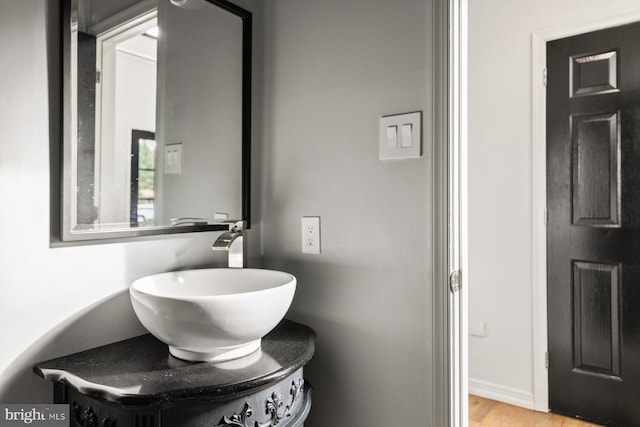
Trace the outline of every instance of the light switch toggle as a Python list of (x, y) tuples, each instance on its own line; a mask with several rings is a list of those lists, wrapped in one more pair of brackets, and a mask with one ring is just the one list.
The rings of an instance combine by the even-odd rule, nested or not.
[(413, 143), (412, 124), (403, 124), (401, 128), (401, 147), (404, 148), (412, 147)]
[(387, 146), (390, 148), (396, 148), (398, 145), (397, 136), (398, 138), (397, 131), (397, 126), (388, 126), (387, 129)]

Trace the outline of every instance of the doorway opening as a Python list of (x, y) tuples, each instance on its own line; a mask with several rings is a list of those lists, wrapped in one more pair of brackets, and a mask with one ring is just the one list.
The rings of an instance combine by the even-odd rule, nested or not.
[[(531, 227), (531, 240), (527, 247), (531, 249), (530, 258), (526, 263), (527, 270), (522, 271), (523, 275), (513, 279), (529, 282), (526, 289), (531, 289), (530, 302), (533, 329), (531, 342), (531, 350), (526, 350), (531, 356), (532, 364), (527, 363), (533, 373), (533, 385), (530, 389), (529, 401), (534, 408), (543, 412), (548, 409), (547, 374), (545, 364), (545, 353), (547, 348), (546, 277), (546, 228), (544, 223), (546, 202), (545, 179), (546, 172), (545, 127), (545, 90), (543, 82), (543, 74), (546, 62), (546, 45), (547, 41), (637, 21), (640, 17), (638, 13), (627, 13), (616, 18), (599, 19), (592, 21), (582, 15), (582, 23), (558, 26), (554, 29), (529, 34), (532, 39), (532, 49), (531, 64), (526, 65), (531, 71), (531, 79), (526, 90), (531, 93), (531, 113), (532, 127), (522, 127), (522, 138), (531, 135), (531, 186), (524, 190), (530, 192), (531, 207), (526, 208), (530, 216), (527, 220)], [(470, 139), (476, 144), (479, 135), (470, 134)], [(463, 203), (467, 202), (468, 195), (462, 194)], [(538, 28), (547, 28), (549, 25), (539, 25)], [(466, 282), (471, 287), (475, 286), (473, 282)], [(474, 13), (469, 18), (473, 24)], [(463, 240), (463, 245), (468, 245), (468, 240)], [(468, 115), (474, 116), (473, 108)], [(493, 332), (488, 324), (488, 333)], [(486, 248), (492, 248), (488, 241)], [(501, 270), (496, 267), (496, 275)], [(566, 16), (565, 21), (572, 19)], [(575, 22), (581, 18), (573, 18)], [(525, 49), (529, 46), (522, 44)]]

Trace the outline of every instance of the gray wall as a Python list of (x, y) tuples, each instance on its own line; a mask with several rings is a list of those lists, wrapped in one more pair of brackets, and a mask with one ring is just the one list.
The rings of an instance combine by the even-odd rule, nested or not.
[[(298, 287), (290, 317), (314, 327), (318, 335), (316, 355), (304, 374), (315, 388), (314, 405), (307, 425), (311, 427), (332, 425), (351, 426), (430, 426), (432, 409), (431, 374), (432, 351), (431, 330), (432, 254), (431, 235), (431, 140), (430, 136), (432, 55), (431, 50), (432, 2), (428, 0), (369, 1), (365, 0), (317, 1), (271, 0), (265, 4), (263, 178), (263, 261), (266, 267), (290, 271), (298, 277)], [(418, 160), (378, 161), (378, 120), (381, 115), (423, 110), (425, 119), (424, 156)], [(322, 255), (301, 254), (300, 217), (306, 215), (321, 217)]]

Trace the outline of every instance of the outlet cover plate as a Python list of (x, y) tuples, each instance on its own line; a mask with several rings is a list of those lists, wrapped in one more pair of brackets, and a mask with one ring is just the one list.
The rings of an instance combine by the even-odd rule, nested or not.
[(301, 226), (301, 234), (302, 238), (301, 242), (302, 246), (302, 253), (315, 254), (320, 254), (320, 217), (302, 217)]

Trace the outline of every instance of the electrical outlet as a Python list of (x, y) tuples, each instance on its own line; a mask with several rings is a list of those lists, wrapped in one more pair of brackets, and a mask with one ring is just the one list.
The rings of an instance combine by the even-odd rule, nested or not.
[(302, 217), (301, 225), (302, 224), (301, 230), (302, 240), (302, 253), (316, 254), (320, 254), (320, 217)]
[(486, 335), (486, 323), (482, 321), (469, 321), (468, 328), (468, 332), (470, 336), (481, 337), (485, 337)]

